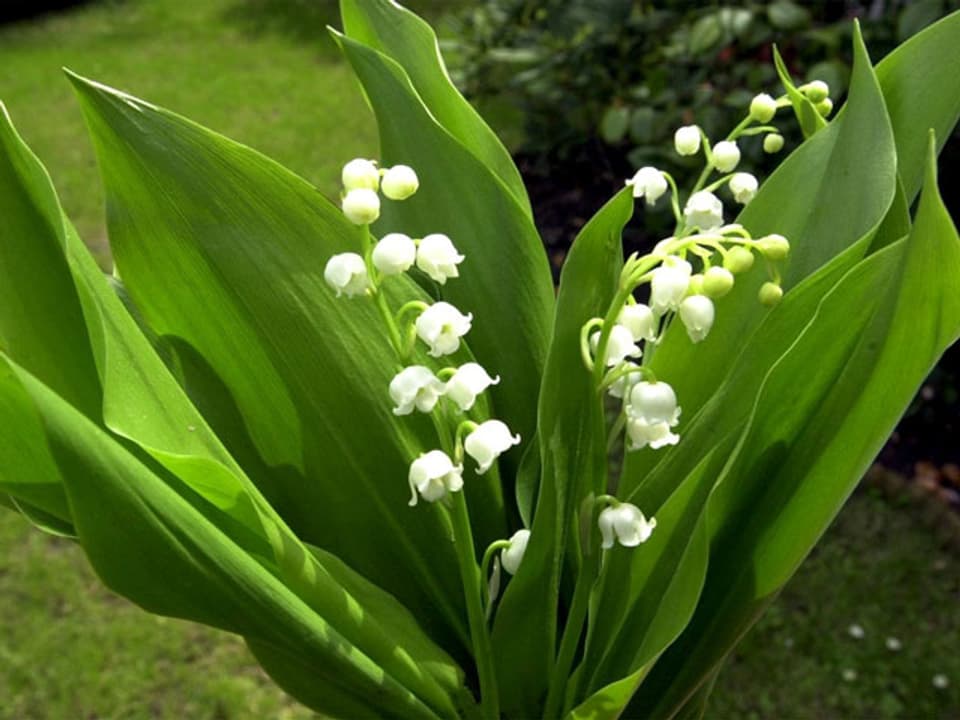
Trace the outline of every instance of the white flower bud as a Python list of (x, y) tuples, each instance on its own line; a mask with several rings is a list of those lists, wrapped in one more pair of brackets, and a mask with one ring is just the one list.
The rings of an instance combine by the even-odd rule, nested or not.
[(755, 96), (751, 102), (749, 112), (751, 117), (760, 123), (767, 123), (775, 116), (777, 109), (776, 101), (770, 94), (762, 93)]
[(527, 529), (521, 529), (514, 533), (509, 540), (510, 546), (501, 551), (501, 564), (505, 571), (512, 575), (515, 575), (523, 559), (531, 532)]
[(699, 151), (701, 143), (701, 135), (699, 127), (695, 125), (683, 126), (676, 131), (674, 137), (674, 143), (676, 152), (682, 156), (694, 155)]
[(629, 329), (635, 342), (642, 340), (654, 341), (657, 337), (658, 319), (648, 305), (640, 303), (624, 305), (617, 319), (617, 323)]
[(687, 225), (691, 227), (697, 227), (703, 232), (708, 232), (722, 225), (723, 221), (723, 204), (711, 191), (701, 190), (690, 196), (684, 209), (684, 214)]
[(713, 324), (715, 315), (714, 304), (706, 295), (692, 295), (683, 300), (679, 308), (679, 314), (682, 321), (692, 342), (697, 343), (705, 339)]
[(741, 158), (741, 154), (736, 142), (730, 141), (721, 141), (714, 146), (712, 151), (713, 157), (713, 163), (716, 169), (722, 172), (729, 172), (735, 169)]
[(703, 289), (704, 277), (703, 273), (698, 273), (691, 275), (685, 296), (695, 295), (703, 293)]
[(343, 186), (346, 191), (357, 189), (366, 189), (377, 191), (379, 184), (380, 174), (378, 169), (373, 161), (358, 158), (350, 161), (343, 166), (341, 177)]
[(669, 311), (675, 311), (686, 294), (691, 277), (692, 267), (689, 263), (677, 256), (667, 256), (661, 265), (654, 269), (651, 273), (650, 305), (654, 313), (659, 316)]
[(429, 502), (435, 502), (442, 499), (449, 493), (460, 491), (463, 485), (462, 474), (463, 469), (462, 465), (454, 465), (452, 461), (447, 454), (439, 450), (433, 450), (419, 456), (411, 463), (408, 479), (412, 494), (409, 505), (413, 506), (417, 504), (418, 494), (425, 500)]
[(475, 362), (471, 362), (460, 366), (446, 384), (444, 394), (453, 401), (464, 411), (472, 408), (478, 395), (485, 391), (489, 386), (498, 384), (500, 380), (499, 376), (492, 378), (482, 366)]
[(478, 462), (477, 474), (484, 474), (492, 465), (500, 455), (521, 441), (520, 435), (512, 435), (506, 424), (498, 420), (487, 420), (476, 427), (466, 438), (464, 442), (464, 451)]
[(758, 242), (758, 247), (767, 259), (774, 261), (779, 261), (785, 259), (789, 253), (790, 245), (788, 240), (780, 234), (772, 234), (761, 238)]
[(815, 80), (804, 84), (798, 88), (809, 100), (815, 104), (819, 103), (829, 97), (829, 86), (826, 82), (819, 80)]
[(648, 206), (653, 206), (656, 202), (668, 189), (667, 180), (661, 171), (651, 166), (646, 166), (636, 172), (632, 179), (628, 180), (627, 184), (633, 186), (633, 198), (645, 197)]
[(628, 416), (649, 423), (665, 423), (670, 427), (675, 426), (679, 421), (681, 410), (677, 404), (677, 400), (674, 390), (668, 383), (660, 381), (656, 382), (641, 381), (635, 384), (631, 391), (629, 400), (626, 410)]
[(634, 547), (646, 541), (651, 535), (656, 525), (655, 518), (646, 519), (642, 512), (635, 506), (629, 503), (620, 503), (614, 506), (609, 506), (600, 512), (598, 523), (602, 538), (602, 548), (607, 549), (612, 548), (615, 540), (625, 547)]
[(417, 247), (413, 240), (407, 235), (400, 233), (391, 233), (384, 236), (375, 246), (372, 253), (372, 261), (375, 267), (384, 275), (388, 276), (402, 273), (410, 269), (416, 259)]
[(751, 268), (754, 262), (754, 256), (752, 252), (746, 248), (738, 245), (729, 249), (723, 263), (725, 268), (735, 274), (745, 272)]
[(342, 210), (349, 221), (357, 225), (367, 225), (373, 223), (380, 215), (380, 199), (375, 191), (364, 188), (359, 188), (347, 191), (342, 201)]
[(736, 202), (745, 205), (753, 199), (758, 189), (758, 181), (751, 173), (739, 172), (733, 175), (729, 181), (728, 186)]
[(725, 296), (733, 287), (735, 281), (733, 273), (729, 270), (723, 267), (713, 266), (706, 270), (702, 286), (702, 293), (711, 298), (719, 298)]
[(414, 170), (406, 165), (396, 165), (386, 170), (381, 181), (381, 190), (386, 197), (395, 200), (403, 200), (413, 195), (419, 187), (419, 180)]
[(438, 283), (444, 284), (448, 278), (455, 278), (459, 276), (457, 265), (465, 259), (464, 255), (459, 254), (449, 237), (443, 234), (435, 233), (425, 236), (418, 244), (416, 261), (417, 267)]
[(758, 293), (758, 299), (764, 306), (773, 307), (779, 303), (783, 296), (783, 290), (777, 283), (767, 281), (762, 285)]
[(411, 413), (415, 407), (420, 411), (426, 413), (431, 412), (444, 392), (445, 386), (433, 373), (430, 369), (423, 366), (415, 365), (404, 368), (390, 381), (389, 392), (392, 399), (397, 406), (392, 410), (395, 415), (406, 415)]
[[(635, 344), (633, 335), (627, 327), (616, 323), (611, 329), (608, 339), (606, 350), (605, 365), (611, 367), (618, 365), (628, 357), (638, 358), (642, 354), (640, 348)], [(597, 352), (601, 333), (597, 331), (590, 337), (590, 345), (593, 352)]]
[(344, 294), (351, 297), (363, 294), (371, 286), (363, 258), (355, 253), (343, 253), (332, 256), (325, 265), (324, 276), (326, 281), (336, 292), (337, 298)]
[(765, 153), (772, 154), (778, 152), (781, 150), (784, 144), (784, 137), (778, 133), (770, 133), (765, 136), (763, 142), (763, 149)]
[(440, 301), (430, 306), (419, 315), (416, 321), (415, 326), (418, 337), (430, 346), (429, 355), (436, 357), (452, 354), (458, 350), (460, 345), (460, 339), (471, 329), (472, 314), (463, 315), (457, 308), (446, 302)]
[(833, 102), (830, 98), (825, 98), (815, 104), (815, 108), (820, 115), (825, 118), (829, 116), (832, 112), (834, 107)]
[[(642, 375), (638, 372), (631, 372), (622, 376), (609, 386), (608, 392), (611, 396), (617, 398), (621, 398), (628, 397), (630, 392), (635, 384), (640, 381)], [(639, 366), (635, 363), (628, 361), (624, 365), (631, 368), (639, 369)]]

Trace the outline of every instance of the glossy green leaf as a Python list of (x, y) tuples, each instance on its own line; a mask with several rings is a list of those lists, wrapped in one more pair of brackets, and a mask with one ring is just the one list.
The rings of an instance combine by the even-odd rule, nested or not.
[[(532, 439), (536, 424), (536, 395), (545, 361), (554, 297), (552, 279), (544, 248), (532, 220), (491, 169), (484, 165), (466, 146), (432, 117), (430, 109), (422, 102), (404, 68), (387, 56), (348, 37), (337, 35), (340, 46), (362, 84), (377, 117), (383, 164), (405, 163), (415, 168), (421, 181), (417, 194), (402, 202), (385, 201), (377, 228), (383, 232), (400, 230), (415, 237), (437, 232), (448, 234), (466, 259), (461, 266), (461, 277), (432, 290), (456, 306), (475, 315), (469, 345), (479, 361), (490, 373), (501, 375), (502, 383), (490, 389), (495, 414), (526, 440)], [(505, 456), (508, 477), (513, 475), (523, 453), (518, 448)]]
[(496, 616), (493, 633), (494, 649), (502, 682), (502, 702), (505, 711), (521, 716), (533, 716), (543, 701), (556, 648), (556, 631), (561, 574), (564, 561), (564, 548), (571, 539), (569, 529), (577, 526), (578, 500), (586, 495), (606, 470), (606, 430), (590, 373), (584, 367), (580, 352), (580, 329), (587, 320), (605, 313), (615, 291), (622, 265), (621, 232), (633, 213), (634, 201), (631, 188), (625, 188), (601, 209), (581, 231), (570, 250), (561, 276), (553, 340), (540, 394), (539, 433), (542, 472), (530, 540), (520, 569), (507, 587)]
[(403, 67), (422, 102), (436, 121), (499, 178), (531, 219), (532, 211), (523, 181), (509, 153), (496, 135), (458, 91), (449, 77), (441, 55), (436, 34), (427, 22), (392, 0), (340, 0), (340, 11), (346, 35), (386, 55)]
[(790, 73), (776, 47), (774, 45), (773, 54), (775, 67), (784, 90), (790, 101), (796, 117), (805, 138), (809, 138), (826, 127), (827, 122), (817, 110), (812, 102), (802, 93), (798, 89), (791, 78)]

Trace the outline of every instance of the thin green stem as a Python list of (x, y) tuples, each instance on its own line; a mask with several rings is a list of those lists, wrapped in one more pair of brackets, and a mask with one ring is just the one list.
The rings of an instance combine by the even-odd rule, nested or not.
[(378, 275), (372, 261), (372, 239), (369, 226), (365, 225), (362, 229), (361, 238), (361, 244), (364, 261), (371, 284), (371, 292), (376, 306), (387, 328), (390, 341), (398, 357), (403, 361), (403, 344), (399, 329), (380, 286), (376, 279)]

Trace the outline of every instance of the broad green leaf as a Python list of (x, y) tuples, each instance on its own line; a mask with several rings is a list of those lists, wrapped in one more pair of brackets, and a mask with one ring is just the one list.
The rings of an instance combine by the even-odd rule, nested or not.
[(539, 434), (542, 469), (530, 540), (520, 569), (507, 587), (496, 616), (493, 633), (494, 650), (500, 675), (503, 710), (521, 716), (533, 716), (543, 700), (555, 652), (560, 582), (564, 561), (563, 547), (577, 539), (570, 537), (570, 528), (577, 528), (578, 503), (606, 472), (606, 435), (603, 415), (590, 373), (584, 367), (580, 352), (580, 331), (586, 320), (604, 315), (617, 287), (622, 262), (621, 233), (633, 212), (632, 188), (625, 188), (599, 211), (578, 236), (571, 249), (561, 275), (553, 339), (540, 395)]
[(532, 211), (522, 179), (509, 153), (496, 135), (458, 91), (449, 77), (441, 55), (437, 37), (429, 24), (413, 13), (391, 0), (341, 0), (340, 9), (345, 34), (355, 40), (386, 55), (403, 67), (421, 100), (434, 119), (440, 124), (484, 165), (491, 169), (532, 219)]
[[(382, 232), (401, 231), (415, 237), (438, 232), (447, 234), (466, 259), (460, 267), (460, 277), (434, 289), (438, 295), (475, 317), (469, 344), (478, 361), (490, 372), (501, 376), (502, 382), (490, 390), (496, 415), (529, 442), (536, 427), (536, 399), (547, 350), (554, 293), (545, 251), (533, 222), (499, 178), (430, 114), (403, 68), (391, 58), (346, 36), (335, 36), (365, 90), (378, 121), (383, 163), (403, 163), (414, 167), (422, 180), (417, 194), (401, 203), (385, 201), (378, 227)], [(523, 452), (519, 448), (505, 456), (508, 477), (513, 477)]]
[(878, 451), (936, 360), (960, 335), (960, 240), (936, 190), (935, 145), (931, 138), (926, 179), (914, 227), (909, 239), (885, 248), (857, 266), (824, 301), (814, 323), (769, 375), (757, 402), (749, 429), (742, 439), (738, 462), (723, 478), (710, 512), (714, 539), (710, 571), (700, 607), (685, 634), (661, 659), (638, 703), (658, 697), (658, 712), (668, 712), (700, 683), (794, 571), (828, 525)]
[[(461, 593), (442, 515), (435, 506), (408, 507), (407, 464), (428, 442), (423, 426), (393, 417), (386, 389), (397, 366), (372, 302), (337, 299), (323, 280), (323, 266), (331, 254), (357, 248), (358, 230), (302, 180), (258, 154), (167, 111), (95, 83), (73, 77), (93, 137), (107, 193), (109, 232), (116, 262), (129, 294), (157, 336), (175, 338), (195, 351), (227, 388), (269, 474), (252, 478), (296, 532), (307, 541), (331, 551), (422, 614), (423, 623), (437, 636), (465, 638)], [(467, 491), (478, 506), (498, 508), (499, 489), (485, 478), (468, 478)], [(393, 302), (423, 296), (412, 282), (397, 281)], [(502, 537), (504, 532), (486, 527), (479, 541)]]
[(610, 684), (593, 694), (570, 712), (567, 716), (567, 720), (606, 720), (619, 717), (651, 667), (649, 664), (622, 679)]
[(898, 171), (903, 183), (908, 205), (912, 203), (922, 183), (926, 154), (927, 130), (934, 129), (938, 143), (938, 152), (951, 136), (960, 114), (960, 49), (957, 38), (960, 33), (960, 10), (930, 26), (893, 51), (876, 66), (876, 74), (885, 98), (895, 137), (898, 160)]

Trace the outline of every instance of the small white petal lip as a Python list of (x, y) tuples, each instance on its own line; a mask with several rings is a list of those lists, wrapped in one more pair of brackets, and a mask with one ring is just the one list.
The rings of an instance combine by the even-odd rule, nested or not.
[[(610, 367), (618, 365), (628, 357), (638, 358), (643, 354), (636, 344), (633, 335), (630, 329), (620, 324), (615, 324), (611, 329), (608, 339), (605, 354), (605, 366)], [(590, 336), (590, 346), (595, 356), (597, 352), (601, 334), (599, 330)]]
[(641, 303), (624, 305), (617, 319), (617, 323), (628, 328), (632, 333), (634, 341), (638, 342), (642, 340), (652, 341), (656, 340), (658, 325), (657, 317), (648, 305)]
[(445, 386), (443, 382), (438, 379), (430, 369), (424, 366), (414, 365), (403, 369), (392, 379), (389, 388), (390, 395), (396, 406), (393, 410), (394, 415), (406, 415), (412, 413), (414, 408), (425, 413), (431, 412), (444, 392)]
[(705, 232), (718, 228), (723, 224), (723, 204), (711, 191), (701, 190), (690, 196), (684, 208), (684, 215), (687, 225), (691, 227), (696, 227)]
[(377, 192), (379, 185), (380, 173), (374, 161), (358, 158), (347, 162), (342, 169), (341, 178), (343, 186), (346, 191), (357, 189), (368, 189)]
[(489, 387), (500, 382), (500, 376), (491, 377), (483, 367), (477, 363), (471, 362), (460, 366), (446, 383), (444, 394), (458, 405), (461, 410), (466, 411), (471, 409), (475, 403), (477, 397)]
[(378, 195), (375, 191), (365, 188), (360, 188), (347, 191), (342, 200), (342, 210), (349, 221), (357, 225), (368, 225), (379, 219), (380, 209), (380, 200)]
[(395, 165), (386, 170), (381, 181), (381, 189), (384, 195), (393, 200), (404, 200), (413, 195), (419, 187), (419, 180), (415, 172), (411, 167), (404, 165)]
[(661, 381), (654, 382), (642, 381), (635, 384), (631, 391), (628, 405), (626, 410), (629, 417), (641, 420), (647, 423), (666, 423), (671, 427), (675, 426), (679, 421), (681, 410), (678, 406), (675, 391), (668, 383)]
[(755, 176), (749, 173), (740, 172), (734, 174), (729, 181), (728, 186), (736, 202), (745, 205), (749, 203), (755, 196), (758, 189), (758, 182)]
[(720, 141), (712, 149), (714, 166), (721, 172), (729, 172), (735, 169), (739, 163), (741, 158), (741, 154), (736, 142), (730, 141)]
[(325, 266), (324, 275), (325, 280), (336, 292), (337, 297), (344, 295), (351, 297), (364, 294), (370, 286), (369, 278), (363, 258), (355, 253), (341, 253), (331, 257)]
[(682, 156), (694, 155), (699, 151), (701, 143), (701, 135), (699, 127), (694, 125), (680, 127), (675, 133), (674, 138), (674, 144), (676, 152)]
[(712, 300), (704, 295), (691, 295), (682, 301), (679, 308), (679, 314), (691, 341), (697, 343), (705, 339), (713, 325), (715, 316), (715, 309)]
[(614, 506), (609, 506), (600, 512), (598, 523), (601, 533), (603, 549), (611, 549), (616, 542), (625, 547), (635, 547), (648, 540), (656, 526), (655, 518), (646, 519), (642, 512), (636, 506), (629, 503), (620, 503)]
[(499, 420), (487, 420), (476, 427), (466, 438), (464, 442), (464, 451), (478, 462), (477, 474), (484, 474), (492, 465), (500, 455), (521, 441), (520, 435), (513, 435), (506, 424)]
[(443, 284), (450, 278), (455, 278), (459, 276), (457, 265), (464, 260), (465, 256), (459, 253), (448, 236), (438, 233), (428, 235), (421, 239), (417, 247), (416, 260), (417, 267), (438, 283)]
[(692, 271), (691, 264), (677, 256), (667, 256), (661, 265), (654, 269), (651, 274), (650, 306), (655, 314), (662, 315), (668, 311), (674, 311), (678, 309), (680, 303), (687, 293)]
[(461, 490), (463, 485), (462, 474), (463, 469), (462, 465), (455, 465), (447, 454), (440, 450), (432, 450), (421, 455), (411, 463), (408, 478), (412, 494), (409, 505), (413, 506), (417, 504), (418, 495), (428, 502), (435, 502), (445, 497), (447, 494)]
[(428, 354), (434, 357), (439, 357), (451, 354), (457, 351), (460, 345), (460, 339), (470, 330), (472, 321), (472, 314), (463, 315), (455, 306), (441, 300), (426, 308), (417, 318), (415, 326), (418, 337), (430, 347)]
[(656, 202), (668, 189), (668, 183), (663, 173), (655, 167), (646, 166), (639, 169), (627, 183), (633, 187), (633, 198), (646, 198), (647, 206), (653, 206)]
[(408, 236), (402, 233), (388, 233), (377, 243), (372, 252), (372, 261), (375, 267), (385, 276), (400, 274), (410, 269), (415, 262), (417, 249), (413, 240)]
[(666, 422), (648, 422), (640, 418), (628, 417), (626, 425), (627, 437), (627, 449), (631, 451), (642, 449), (648, 447), (655, 450), (668, 446), (676, 445), (679, 441), (679, 435), (671, 431), (671, 424)]
[(526, 529), (522, 529), (515, 532), (509, 540), (510, 545), (501, 552), (501, 564), (505, 571), (514, 576), (518, 570), (524, 556), (530, 536), (530, 530)]

